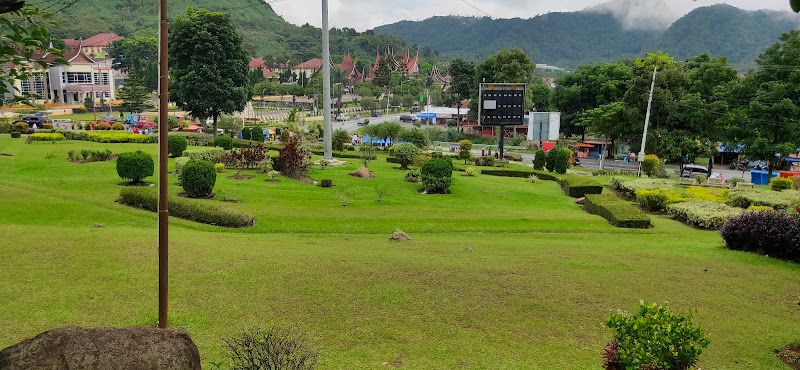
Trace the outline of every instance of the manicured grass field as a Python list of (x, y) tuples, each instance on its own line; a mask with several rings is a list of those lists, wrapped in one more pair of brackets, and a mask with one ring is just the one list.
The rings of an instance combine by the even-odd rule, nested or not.
[[(782, 364), (771, 351), (800, 340), (797, 322), (800, 317), (800, 266), (756, 255), (725, 250), (719, 233), (692, 229), (672, 220), (652, 216), (655, 228), (643, 230), (613, 228), (603, 218), (585, 213), (552, 182), (526, 183), (526, 179), (485, 176), (465, 177), (456, 171), (451, 195), (421, 195), (417, 185), (401, 181), (405, 173), (380, 157), (369, 165), (377, 177), (371, 181), (348, 176), (360, 163), (311, 172), (313, 179), (331, 178), (336, 188), (327, 189), (282, 178), (280, 183), (268, 183), (264, 174), (250, 180), (227, 180), (233, 171), (218, 175), (216, 192), (244, 201), (240, 204), (221, 204), (253, 214), (259, 224), (249, 229), (226, 229), (172, 218), (170, 237), (170, 324), (187, 330), (199, 347), (205, 365), (225, 359), (219, 338), (251, 323), (293, 325), (307, 332), (320, 354), (321, 366), (333, 368), (380, 368), (383, 362), (415, 368), (597, 368), (609, 334), (601, 323), (614, 309), (634, 310), (640, 300), (666, 302), (683, 312), (693, 312), (712, 340), (698, 364), (704, 368), (780, 368)], [(0, 164), (0, 349), (48, 329), (67, 325), (118, 326), (154, 323), (157, 311), (157, 257), (156, 214), (115, 204), (120, 188), (113, 161), (73, 165), (65, 160), (69, 150), (110, 148), (115, 153), (140, 149), (156, 155), (156, 144), (102, 144), (76, 141), (24, 144), (24, 139), (0, 138)], [(387, 241), (395, 227), (405, 230), (414, 240), (406, 242)], [(337, 192), (347, 186), (359, 197), (343, 207)], [(390, 197), (376, 202), (375, 186), (386, 187)], [(173, 185), (169, 190), (177, 195), (183, 189)], [(43, 159), (52, 152), (56, 159)]]

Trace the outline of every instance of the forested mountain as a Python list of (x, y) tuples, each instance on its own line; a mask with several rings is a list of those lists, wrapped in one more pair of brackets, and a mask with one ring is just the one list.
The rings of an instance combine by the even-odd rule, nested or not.
[[(298, 63), (311, 58), (319, 58), (321, 53), (321, 30), (308, 25), (298, 26), (288, 23), (275, 13), (271, 6), (260, 0), (169, 0), (168, 15), (171, 21), (178, 15), (183, 15), (188, 7), (228, 13), (243, 38), (245, 49), (253, 56), (269, 56), (283, 62), (290, 60)], [(55, 13), (55, 18), (62, 26), (51, 31), (60, 38), (87, 38), (100, 32), (113, 32), (123, 37), (156, 36), (158, 23), (158, 2), (141, 0), (104, 0), (84, 1), (57, 0), (43, 3), (47, 6), (52, 5), (47, 11)], [(408, 47), (405, 42), (395, 37), (386, 35), (375, 35), (371, 32), (359, 33), (353, 29), (331, 30), (331, 54), (335, 60), (350, 51), (358, 62), (374, 61), (376, 49), (385, 50), (388, 46), (398, 52)], [(425, 48), (426, 56), (433, 57), (436, 53)]]
[(527, 19), (499, 19), (449, 16), (445, 17), (434, 17), (421, 21), (403, 21), (375, 28), (374, 33), (398, 36), (409, 43), (429, 46), (440, 51), (443, 57), (460, 57), (472, 60), (482, 60), (501, 49), (516, 46), (526, 51), (535, 62), (571, 68), (581, 63), (593, 63), (599, 61), (614, 61), (640, 56), (647, 52), (662, 50), (679, 59), (683, 59), (707, 52), (715, 56), (728, 56), (731, 63), (742, 71), (753, 65), (754, 58), (778, 39), (779, 35), (800, 26), (800, 17), (792, 13), (771, 11), (746, 11), (727, 5), (714, 5), (696, 9), (680, 18), (664, 31), (646, 31), (635, 29), (625, 29), (611, 13), (597, 10), (546, 14)]

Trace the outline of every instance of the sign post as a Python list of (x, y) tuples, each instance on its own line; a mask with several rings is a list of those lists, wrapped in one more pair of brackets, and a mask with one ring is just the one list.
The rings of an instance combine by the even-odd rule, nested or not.
[(500, 161), (504, 159), (504, 138), (505, 134), (504, 129), (507, 126), (524, 125), (525, 114), (524, 110), (526, 85), (525, 83), (481, 83), (479, 87), (478, 125), (483, 126), (497, 126), (500, 130), (499, 157)]

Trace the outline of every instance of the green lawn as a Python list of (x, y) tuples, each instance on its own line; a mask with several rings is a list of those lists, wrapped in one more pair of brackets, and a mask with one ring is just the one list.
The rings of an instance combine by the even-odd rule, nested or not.
[[(231, 230), (172, 218), (170, 231), (170, 324), (187, 330), (199, 347), (205, 365), (224, 359), (219, 338), (251, 323), (293, 325), (309, 333), (325, 368), (380, 368), (383, 361), (412, 368), (451, 368), (467, 365), (474, 368), (596, 368), (610, 335), (602, 326), (603, 319), (616, 309), (634, 310), (640, 300), (668, 303), (684, 312), (692, 311), (712, 339), (701, 359), (702, 368), (781, 368), (772, 350), (800, 340), (796, 322), (800, 316), (800, 266), (756, 255), (724, 250), (719, 233), (692, 229), (672, 220), (653, 216), (654, 229), (638, 230), (613, 228), (603, 218), (585, 213), (552, 182), (526, 183), (526, 179), (483, 176), (467, 177), (456, 171), (451, 195), (423, 195), (381, 156), (369, 165), (377, 179), (369, 180), (347, 176), (359, 163), (310, 173), (314, 179), (331, 178), (336, 188), (327, 189), (282, 178), (280, 183), (268, 183), (264, 174), (250, 180), (227, 180), (233, 171), (218, 175), (216, 194), (234, 195), (244, 203), (224, 205), (256, 215), (256, 227)], [(68, 150), (107, 149), (117, 152), (141, 149), (156, 155), (156, 144), (106, 144), (75, 142), (25, 144), (5, 135), (0, 142), (0, 167), (0, 313), (0, 348), (54, 327), (69, 325), (118, 326), (155, 323), (157, 304), (157, 243), (155, 214), (114, 203), (120, 189), (113, 162), (74, 164), (65, 161)], [(343, 208), (337, 192), (347, 186), (359, 196)], [(398, 226), (415, 240), (399, 243), (387, 239)], [(376, 202), (375, 186), (385, 187), (390, 195), (381, 203)], [(52, 152), (57, 159), (43, 159)]]

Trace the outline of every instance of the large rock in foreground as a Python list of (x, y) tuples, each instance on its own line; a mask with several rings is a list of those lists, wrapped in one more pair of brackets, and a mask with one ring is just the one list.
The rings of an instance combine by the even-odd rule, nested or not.
[(0, 369), (8, 370), (25, 369), (183, 369), (201, 369), (199, 351), (187, 333), (179, 329), (162, 329), (145, 326), (138, 326), (126, 328), (84, 328), (76, 326), (71, 326), (47, 331), (29, 339), (6, 348), (0, 351)]

